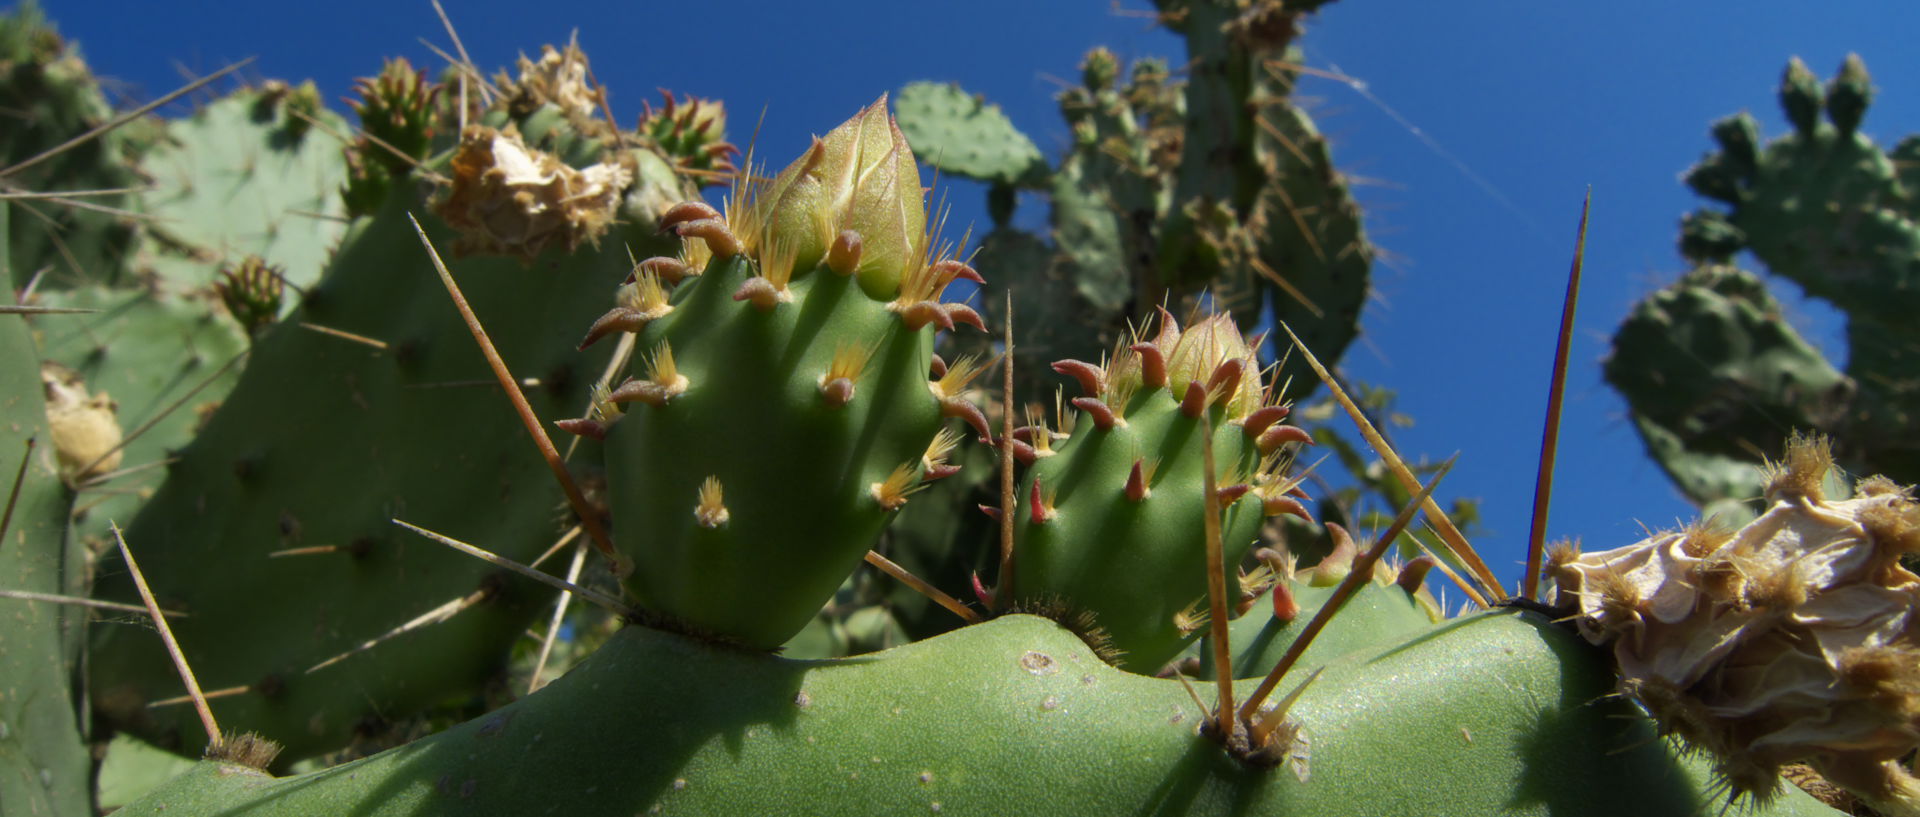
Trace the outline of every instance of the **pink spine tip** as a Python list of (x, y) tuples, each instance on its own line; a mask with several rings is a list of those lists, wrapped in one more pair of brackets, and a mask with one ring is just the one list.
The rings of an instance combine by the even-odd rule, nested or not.
[(680, 238), (699, 238), (705, 241), (716, 259), (729, 259), (744, 252), (744, 245), (728, 228), (724, 221), (717, 218), (704, 218), (697, 220), (678, 223), (672, 228)]
[(951, 280), (955, 279), (966, 280), (979, 284), (985, 284), (984, 280), (978, 272), (969, 266), (957, 260), (947, 259), (935, 263), (928, 269), (938, 279)]
[(902, 321), (909, 331), (917, 331), (931, 324), (938, 326), (942, 329), (949, 330), (953, 329), (953, 319), (937, 302), (926, 300), (913, 303), (900, 311)]
[(1134, 502), (1140, 502), (1150, 496), (1150, 488), (1146, 481), (1142, 460), (1136, 459), (1133, 464), (1125, 486), (1124, 492), (1127, 499)]
[(989, 518), (997, 522), (1001, 516), (1001, 510), (993, 506), (984, 504), (980, 504), (975, 507)]
[(1051, 367), (1055, 372), (1074, 378), (1080, 386), (1086, 397), (1098, 397), (1105, 392), (1105, 372), (1101, 367), (1079, 360), (1067, 359), (1054, 362)]
[(941, 306), (942, 310), (946, 313), (949, 327), (956, 325), (965, 325), (970, 326), (983, 333), (987, 331), (983, 319), (977, 311), (963, 304), (953, 303), (948, 303)]
[(952, 464), (940, 463), (927, 468), (921, 479), (923, 483), (945, 478), (953, 475), (961, 471), (961, 466)]
[(1148, 341), (1133, 344), (1129, 348), (1140, 356), (1141, 363), (1142, 383), (1149, 388), (1162, 388), (1167, 385), (1168, 379), (1165, 356), (1161, 348), (1155, 343)]
[(1179, 409), (1183, 415), (1190, 418), (1197, 419), (1201, 417), (1207, 405), (1205, 389), (1198, 380), (1190, 381), (1182, 397)]
[(1041, 483), (1036, 478), (1029, 492), (1029, 508), (1031, 521), (1036, 524), (1044, 524), (1052, 520), (1056, 515), (1056, 511), (1046, 506), (1043, 499)]
[(1434, 557), (1424, 554), (1409, 561), (1400, 571), (1395, 580), (1396, 585), (1409, 594), (1418, 593), (1428, 573), (1437, 563)]
[(1111, 431), (1117, 424), (1119, 418), (1104, 402), (1095, 397), (1078, 397), (1070, 401), (1073, 406), (1088, 413), (1097, 428), (1102, 431)]
[(564, 419), (555, 421), (555, 425), (562, 430), (599, 441), (604, 441), (608, 429), (606, 425), (589, 418), (579, 418), (575, 419)]
[(1245, 364), (1244, 360), (1237, 358), (1230, 358), (1223, 362), (1213, 371), (1208, 384), (1208, 393), (1215, 395), (1216, 400), (1222, 402), (1230, 401), (1238, 389)]
[(1237, 501), (1252, 489), (1251, 485), (1243, 483), (1216, 488), (1216, 493), (1221, 509)]
[[(678, 283), (685, 278), (698, 273), (693, 268), (676, 258), (666, 257), (653, 257), (642, 261), (635, 267), (635, 273), (652, 273), (670, 285)], [(630, 274), (623, 283), (634, 283), (637, 279), (637, 274)]]
[(1305, 445), (1315, 444), (1310, 434), (1305, 430), (1296, 426), (1282, 425), (1274, 425), (1262, 433), (1257, 440), (1257, 446), (1263, 455), (1269, 453), (1288, 443), (1299, 443)]
[(985, 415), (977, 405), (956, 396), (940, 399), (941, 414), (946, 417), (957, 417), (962, 419), (982, 437), (991, 438), (991, 433)]
[(827, 253), (827, 266), (836, 273), (843, 276), (852, 275), (858, 268), (862, 252), (861, 238), (857, 232), (850, 229), (841, 231)]
[(1292, 515), (1311, 523), (1314, 519), (1311, 513), (1300, 501), (1287, 496), (1263, 497), (1263, 513), (1267, 516)]
[(994, 595), (982, 582), (977, 571), (971, 573), (971, 585), (978, 601), (984, 606), (991, 610), (994, 605)]
[(615, 307), (594, 321), (586, 335), (576, 348), (582, 351), (615, 331), (638, 332), (645, 327), (648, 320), (636, 311), (623, 307)]
[(931, 358), (929, 379), (936, 380), (943, 378), (948, 369), (948, 364), (940, 355), (934, 354)]
[(1273, 615), (1275, 620), (1285, 623), (1293, 621), (1300, 614), (1300, 606), (1293, 594), (1289, 583), (1284, 578), (1275, 583), (1272, 590)]
[(1258, 439), (1261, 434), (1274, 424), (1284, 419), (1289, 414), (1290, 410), (1287, 406), (1266, 406), (1249, 413), (1242, 421), (1243, 432), (1250, 438)]
[(672, 206), (662, 215), (659, 229), (663, 232), (669, 231), (683, 223), (701, 220), (718, 220), (723, 218), (722, 214), (714, 208), (704, 202), (698, 201), (689, 201)]

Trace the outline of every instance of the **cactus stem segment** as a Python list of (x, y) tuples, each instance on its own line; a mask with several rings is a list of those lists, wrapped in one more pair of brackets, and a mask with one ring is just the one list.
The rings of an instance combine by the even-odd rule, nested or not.
[(917, 480), (913, 463), (903, 463), (894, 469), (883, 481), (874, 483), (870, 486), (869, 493), (881, 508), (886, 511), (894, 511), (905, 505), (911, 495), (923, 489), (925, 485)]
[(1091, 397), (1081, 397), (1071, 400), (1072, 405), (1088, 413), (1099, 430), (1104, 431), (1110, 431), (1117, 426), (1125, 427), (1125, 420), (1117, 415), (1108, 405), (1097, 398)]
[(1192, 419), (1199, 419), (1205, 411), (1208, 405), (1207, 393), (1198, 380), (1190, 381), (1181, 398), (1179, 409), (1182, 415)]
[[(1457, 453), (1441, 465), (1431, 478), (1401, 510), (1368, 551), (1355, 561), (1353, 567), (1314, 617), (1252, 694), (1239, 708), (1240, 719), (1250, 720), (1280, 680), (1294, 665), (1312, 642), (1364, 582), (1371, 581), (1374, 567), (1400, 533), (1422, 507), (1458, 458)], [(1231, 663), (1221, 662), (1217, 666), (1230, 667)]]
[(1144, 341), (1130, 345), (1129, 350), (1139, 355), (1142, 385), (1151, 389), (1164, 388), (1167, 383), (1167, 367), (1164, 353), (1156, 343), (1149, 341)]
[(722, 484), (716, 475), (710, 475), (704, 479), (698, 490), (696, 507), (693, 512), (696, 520), (701, 526), (712, 529), (716, 529), (726, 525), (730, 518), (730, 513), (724, 503), (724, 492)]
[(849, 229), (841, 231), (829, 249), (826, 260), (827, 266), (838, 275), (849, 276), (857, 272), (862, 251), (861, 238), (857, 232)]
[(1101, 397), (1106, 391), (1106, 373), (1101, 367), (1084, 361), (1068, 359), (1054, 362), (1051, 366), (1055, 372), (1074, 378), (1079, 384), (1086, 397)]

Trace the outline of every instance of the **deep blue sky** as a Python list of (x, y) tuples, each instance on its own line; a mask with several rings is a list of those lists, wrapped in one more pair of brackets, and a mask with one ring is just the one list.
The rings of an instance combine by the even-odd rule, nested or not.
[[(1377, 301), (1365, 313), (1365, 340), (1345, 360), (1353, 376), (1395, 388), (1418, 426), (1397, 432), (1404, 454), (1463, 455), (1441, 495), (1482, 497), (1488, 531), (1477, 544), (1510, 584), (1520, 572), (1549, 366), (1581, 195), (1592, 184), (1595, 198), (1550, 537), (1579, 536), (1589, 548), (1612, 547), (1691, 514), (1624, 420), (1624, 403), (1600, 380), (1599, 361), (1631, 302), (1683, 270), (1673, 247), (1678, 215), (1698, 204), (1676, 176), (1709, 147), (1707, 125), (1719, 116), (1750, 108), (1773, 136), (1785, 129), (1772, 91), (1787, 57), (1800, 54), (1825, 78), (1849, 51), (1861, 52), (1882, 91), (1862, 128), (1886, 145), (1920, 128), (1920, 59), (1912, 54), (1920, 4), (1658, 3), (1399, 2), (1343, 0), (1324, 9), (1303, 40), (1309, 65), (1359, 78), (1382, 105), (1338, 81), (1308, 79), (1302, 83), (1343, 171), (1380, 182), (1359, 191), (1375, 241), (1402, 260), (1376, 270)], [(1012, 119), (1055, 157), (1067, 137), (1051, 98), (1088, 48), (1103, 43), (1124, 56), (1184, 57), (1179, 42), (1135, 14), (1147, 4), (1002, 0), (964, 2), (516, 3), (445, 0), (469, 50), (481, 66), (505, 66), (516, 53), (578, 35), (625, 122), (661, 87), (725, 99), (742, 143), (764, 107), (760, 153), (777, 165), (880, 93), (917, 79), (952, 80), (1003, 105)], [(46, 2), (46, 9), (103, 75), (120, 78), (129, 98), (151, 98), (180, 83), (181, 67), (203, 74), (239, 57), (256, 56), (259, 76), (316, 79), (330, 100), (347, 93), (352, 77), (373, 73), (387, 54), (437, 64), (417, 37), (448, 43), (428, 1), (324, 3), (205, 3)], [(1794, 320), (1836, 359), (1845, 354), (1834, 315), (1776, 280)], [(985, 222), (977, 192), (954, 186), (956, 227)]]

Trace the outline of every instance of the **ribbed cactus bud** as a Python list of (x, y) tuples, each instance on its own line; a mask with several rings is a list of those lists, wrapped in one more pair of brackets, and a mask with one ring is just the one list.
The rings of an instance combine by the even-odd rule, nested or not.
[(659, 109), (648, 103), (642, 113), (639, 129), (679, 168), (693, 172), (700, 186), (723, 184), (726, 177), (738, 171), (733, 159), (739, 154), (738, 148), (726, 140), (726, 116), (724, 106), (720, 101), (692, 96), (678, 98), (670, 91), (663, 91), (664, 102)]
[(587, 344), (615, 332), (637, 333), (635, 373), (599, 401), (607, 406), (562, 427), (605, 440), (608, 491), (618, 547), (636, 563), (626, 586), (659, 624), (759, 648), (776, 648), (806, 625), (873, 545), (883, 526), (927, 482), (959, 470), (944, 460), (954, 440), (939, 433), (943, 416), (961, 417), (985, 435), (985, 418), (964, 392), (983, 366), (959, 359), (930, 382), (934, 331), (982, 323), (965, 305), (941, 303), (941, 291), (956, 278), (980, 279), (962, 262), (931, 256), (915, 160), (891, 122), (882, 99), (830, 133), (772, 182), (753, 172), (739, 174), (724, 215), (700, 201), (674, 206), (662, 222), (686, 241), (680, 257), (642, 260), (610, 311), (589, 329)]
[(887, 99), (883, 97), (815, 142), (809, 150), (785, 168), (754, 204), (765, 235), (757, 237), (780, 254), (790, 256), (793, 269), (802, 272), (819, 264), (838, 235), (850, 229), (860, 235), (859, 280), (869, 296), (889, 299), (899, 292), (902, 271), (925, 252), (926, 215), (918, 168), (909, 145), (887, 112)]
[(1840, 70), (1828, 87), (1826, 102), (1829, 117), (1842, 134), (1851, 134), (1856, 130), (1872, 100), (1873, 90), (1870, 78), (1861, 58), (1856, 53), (1849, 53)]
[[(1301, 429), (1279, 424), (1287, 411), (1261, 382), (1259, 361), (1228, 315), (1210, 316), (1183, 328), (1163, 311), (1156, 331), (1116, 350), (1103, 365), (1068, 360), (1055, 363), (1055, 370), (1077, 381), (1083, 395), (1070, 402), (1080, 413), (1070, 437), (1050, 456), (1035, 455), (1020, 498), (1010, 592), (1017, 607), (1055, 615), (1111, 649), (1110, 660), (1131, 671), (1153, 673), (1199, 634), (1198, 623), (1207, 606), (1206, 437), (1211, 437), (1224, 569), (1230, 575), (1255, 540), (1265, 515), (1305, 512), (1289, 495), (1297, 486), (1283, 473), (1290, 460), (1286, 446), (1307, 441)], [(1043, 426), (1024, 430), (1027, 439), (1049, 439), (1053, 432)]]
[(1757, 168), (1760, 138), (1759, 125), (1750, 114), (1743, 112), (1717, 121), (1711, 127), (1712, 136), (1721, 146), (1732, 167), (1746, 175), (1750, 175)]
[(1920, 648), (1909, 622), (1920, 601), (1920, 578), (1901, 566), (1899, 556), (1920, 551), (1920, 504), (1884, 477), (1865, 480), (1850, 499), (1829, 498), (1825, 485), (1833, 461), (1824, 441), (1796, 438), (1766, 481), (1770, 510), (1738, 531), (1717, 530), (1705, 523), (1604, 552), (1557, 554), (1549, 568), (1560, 599), (1578, 607), (1577, 626), (1590, 641), (1613, 647), (1624, 691), (1636, 697), (1664, 727), (1712, 754), (1720, 772), (1737, 792), (1769, 795), (1778, 789), (1781, 767), (1802, 761), (1874, 805), (1901, 804), (1880, 813), (1911, 813), (1920, 796), (1920, 784), (1899, 760), (1920, 746)]
[(1120, 71), (1119, 59), (1113, 52), (1104, 47), (1097, 47), (1088, 52), (1082, 63), (1083, 82), (1087, 89), (1096, 93), (1107, 91), (1112, 89)]
[(1817, 126), (1819, 114), (1824, 104), (1824, 94), (1820, 81), (1798, 56), (1791, 58), (1784, 72), (1779, 90), (1780, 99), (1787, 117), (1797, 132), (1803, 136), (1810, 136)]
[(248, 255), (240, 263), (224, 267), (219, 271), (220, 279), (214, 283), (214, 289), (230, 315), (245, 329), (249, 336), (255, 336), (278, 320), (284, 289), (283, 270), (268, 264), (258, 256)]

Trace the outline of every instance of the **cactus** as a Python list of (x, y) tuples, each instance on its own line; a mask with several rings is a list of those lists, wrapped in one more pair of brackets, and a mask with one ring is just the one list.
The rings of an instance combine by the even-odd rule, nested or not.
[[(1910, 290), (1920, 254), (1920, 204), (1902, 159), (1920, 149), (1914, 136), (1885, 151), (1859, 130), (1873, 90), (1860, 58), (1850, 55), (1825, 89), (1800, 60), (1790, 61), (1778, 93), (1793, 132), (1766, 143), (1751, 115), (1738, 114), (1715, 123), (1711, 132), (1719, 147), (1687, 172), (1685, 179), (1697, 194), (1725, 205), (1692, 212), (1682, 221), (1680, 249), (1696, 269), (1638, 305), (1616, 336), (1606, 376), (1628, 401), (1650, 451), (1692, 500), (1737, 519), (1752, 518), (1760, 486), (1751, 474), (1762, 452), (1779, 450), (1793, 430), (1816, 431), (1832, 437), (1839, 462), (1858, 473), (1881, 473), (1904, 482), (1920, 481), (1920, 455), (1907, 434), (1920, 407), (1920, 387), (1911, 375), (1915, 334), (1908, 317), (1920, 304)], [(1751, 251), (1772, 273), (1796, 282), (1810, 295), (1829, 301), (1847, 316), (1848, 361), (1843, 374), (1795, 334), (1758, 278), (1726, 266), (1741, 250)]]
[[(0, 618), (8, 622), (0, 631), (0, 799), (12, 813), (76, 815), (85, 813), (90, 804), (89, 758), (72, 698), (70, 679), (78, 656), (80, 611), (47, 602), (0, 596)], [(28, 331), (21, 318), (0, 314), (0, 453), (0, 491), (0, 585), (4, 589), (54, 595), (84, 594), (78, 550), (67, 545), (66, 521), (73, 497), (53, 469), (46, 406), (41, 397), (41, 375)], [(5, 227), (4, 211), (0, 209), (0, 228)], [(0, 229), (0, 246), (7, 233)]]

